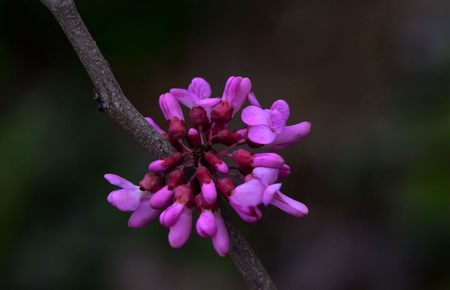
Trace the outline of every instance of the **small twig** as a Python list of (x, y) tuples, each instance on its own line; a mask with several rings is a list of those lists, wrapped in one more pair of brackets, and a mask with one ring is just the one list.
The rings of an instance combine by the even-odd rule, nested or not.
[[(62, 28), (90, 77), (95, 87), (95, 99), (100, 110), (104, 112), (130, 134), (156, 158), (162, 158), (174, 152), (174, 148), (155, 130), (148, 123), (126, 97), (94, 40), (88, 31), (77, 10), (73, 0), (40, 0), (52, 13)], [(260, 261), (241, 233), (233, 225), (224, 207), (223, 216), (230, 235), (231, 245), (230, 256), (245, 280), (249, 289), (277, 289)]]

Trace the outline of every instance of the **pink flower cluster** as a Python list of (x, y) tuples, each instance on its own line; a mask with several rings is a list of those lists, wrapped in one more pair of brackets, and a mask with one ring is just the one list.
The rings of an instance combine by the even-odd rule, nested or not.
[[(275, 153), (253, 153), (237, 146), (246, 145), (250, 148), (258, 148), (276, 150), (284, 148), (303, 138), (310, 132), (311, 126), (310, 122), (303, 122), (293, 125), (286, 125), (290, 112), (288, 104), (283, 100), (276, 100), (269, 109), (263, 109), (251, 91), (251, 83), (248, 78), (231, 76), (228, 80), (221, 98), (211, 98), (211, 87), (203, 78), (194, 78), (187, 89), (173, 89), (160, 96), (159, 103), (168, 125), (167, 132), (161, 129), (151, 118), (147, 118), (148, 122), (172, 144), (178, 151), (163, 159), (154, 161), (149, 164), (148, 171), (138, 186), (114, 174), (105, 174), (106, 181), (121, 188), (110, 193), (107, 200), (119, 210), (132, 212), (127, 225), (135, 228), (142, 227), (158, 216), (161, 224), (169, 229), (168, 239), (171, 246), (178, 249), (186, 243), (192, 230), (194, 209), (200, 213), (195, 225), (196, 231), (202, 238), (211, 238), (214, 249), (221, 257), (228, 253), (230, 245), (228, 233), (218, 206), (219, 193), (245, 222), (252, 223), (262, 218), (262, 213), (259, 207), (272, 205), (296, 217), (302, 217), (308, 213), (307, 206), (283, 194), (280, 190), (282, 184), (277, 181), (290, 175), (290, 167), (281, 156)], [(251, 104), (243, 109), (241, 117), (246, 126), (238, 130), (229, 129), (229, 123), (247, 101)], [(180, 103), (189, 109), (189, 118), (186, 122)], [(186, 181), (187, 172), (193, 172), (192, 176)], [(189, 122), (191, 128), (185, 127)]]

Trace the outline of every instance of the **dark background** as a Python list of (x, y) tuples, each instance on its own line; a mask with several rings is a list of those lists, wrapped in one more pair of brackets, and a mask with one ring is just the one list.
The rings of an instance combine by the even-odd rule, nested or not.
[[(280, 97), (291, 103), (290, 124), (308, 119), (313, 125), (311, 136), (281, 153), (291, 164), (294, 174), (284, 182), (284, 192), (306, 203), (311, 213), (304, 219), (296, 219), (272, 208), (264, 209), (264, 219), (257, 224), (238, 223), (281, 289), (450, 289), (449, 205), (450, 171), (450, 2), (445, 0), (361, 1), (131, 1), (81, 0), (76, 2), (81, 14), (130, 100), (144, 114), (162, 120), (157, 103), (159, 95), (171, 88), (186, 86), (192, 77), (201, 76), (210, 81), (214, 95), (219, 96), (229, 75), (250, 76), (255, 91), (265, 107)], [(134, 140), (96, 109), (90, 81), (64, 35), (50, 13), (36, 0), (0, 1), (0, 289), (244, 289), (243, 282), (228, 258), (220, 258), (214, 252), (209, 241), (193, 236), (182, 250), (172, 250), (167, 243), (167, 231), (156, 222), (141, 230), (127, 229), (128, 214), (119, 212), (106, 202), (106, 196), (113, 188), (102, 179), (104, 172), (114, 172), (137, 182), (152, 159)]]

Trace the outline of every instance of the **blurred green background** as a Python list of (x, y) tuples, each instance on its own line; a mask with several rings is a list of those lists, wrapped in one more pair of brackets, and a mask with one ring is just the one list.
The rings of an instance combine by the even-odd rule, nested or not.
[[(228, 75), (242, 75), (251, 77), (255, 93), (266, 107), (276, 98), (285, 98), (292, 106), (291, 123), (308, 120), (314, 124), (311, 136), (281, 154), (292, 164), (293, 174), (284, 184), (284, 192), (305, 202), (311, 213), (304, 219), (296, 219), (272, 208), (265, 209), (263, 221), (252, 225), (237, 222), (281, 289), (450, 289), (450, 2), (442, 0), (358, 1), (137, 1), (78, 0), (77, 4), (81, 15), (112, 67), (127, 96), (142, 113), (162, 122), (157, 102), (158, 95), (173, 87), (186, 87), (192, 77), (201, 76), (210, 81), (215, 95), (220, 96)], [(57, 23), (38, 0), (0, 0), (0, 246), (0, 289), (244, 289), (244, 284), (229, 259), (217, 257), (209, 241), (193, 236), (182, 250), (172, 250), (166, 240), (167, 231), (156, 222), (141, 230), (127, 229), (128, 214), (119, 212), (105, 201), (112, 188), (101, 177), (106, 172), (114, 172), (135, 181), (139, 181), (151, 157), (130, 137), (104, 115), (96, 110), (90, 81)]]

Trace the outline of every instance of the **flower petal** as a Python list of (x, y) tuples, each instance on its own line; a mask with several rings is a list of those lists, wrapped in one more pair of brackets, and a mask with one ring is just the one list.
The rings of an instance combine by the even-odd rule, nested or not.
[(261, 107), (261, 106), (257, 99), (255, 94), (252, 92), (248, 94), (248, 99), (251, 105), (258, 106), (256, 107)]
[(214, 236), (217, 232), (217, 227), (215, 219), (213, 213), (209, 210), (203, 210), (200, 215), (196, 223), (196, 228), (197, 232), (201, 237), (205, 238)]
[(263, 167), (276, 168), (278, 169), (282, 167), (285, 163), (284, 159), (279, 155), (275, 153), (259, 153), (254, 155), (253, 160), (252, 166), (255, 167)]
[(286, 212), (287, 213), (297, 217), (302, 217), (308, 214), (309, 210), (308, 209), (304, 204), (289, 197), (280, 192), (277, 192), (271, 202), (271, 204)]
[(196, 102), (196, 106), (200, 106), (206, 111), (208, 119), (211, 120), (211, 112), (213, 107), (220, 102), (220, 99), (218, 98), (204, 98), (206, 99), (201, 99)]
[(111, 204), (117, 208), (122, 211), (134, 211), (139, 206), (143, 192), (138, 189), (122, 189), (113, 191), (108, 195), (107, 199)]
[(212, 182), (207, 183), (203, 183), (201, 186), (201, 192), (204, 199), (206, 203), (210, 204), (214, 204), (216, 201), (217, 197), (217, 193), (215, 185), (213, 180), (210, 181)]
[(166, 120), (170, 120), (174, 117), (176, 117), (180, 120), (184, 121), (184, 116), (180, 106), (176, 98), (170, 93), (165, 93), (160, 96), (159, 102), (161, 110)]
[(258, 126), (253, 126), (249, 128), (248, 135), (247, 135), (249, 140), (257, 144), (263, 144), (265, 145), (270, 144), (276, 140), (277, 136), (268, 126), (264, 125), (256, 125)]
[(251, 105), (253, 106), (248, 106), (243, 109), (241, 116), (243, 122), (247, 125), (253, 126), (258, 125), (265, 125), (270, 126), (271, 124), (270, 113), (267, 112), (263, 109), (259, 107), (255, 106)]
[(150, 203), (153, 208), (158, 209), (164, 208), (168, 206), (173, 202), (174, 192), (173, 190), (169, 189), (167, 185), (166, 185), (153, 194), (153, 195), (150, 200)]
[(230, 198), (233, 202), (242, 207), (255, 206), (261, 203), (262, 199), (262, 194), (264, 190), (264, 186), (258, 179), (253, 179), (240, 185), (235, 188), (231, 194)]
[(252, 174), (253, 176), (259, 180), (266, 186), (272, 184), (276, 181), (278, 177), (279, 169), (275, 168), (258, 167), (253, 169)]
[(284, 117), (279, 111), (275, 110), (273, 111), (269, 111), (270, 113), (271, 123), (271, 127), (272, 131), (276, 133), (277, 135), (282, 133), (285, 129), (286, 125), (286, 119), (284, 119)]
[(230, 104), (233, 109), (233, 115), (238, 111), (239, 111), (246, 99), (251, 90), (251, 81), (247, 78), (237, 77), (231, 76), (227, 81), (222, 98), (222, 99)]
[(109, 174), (105, 174), (104, 177), (110, 184), (120, 187), (124, 189), (137, 189), (138, 187), (126, 179), (114, 174), (108, 173)]
[(162, 135), (166, 133), (153, 119), (149, 117), (145, 117), (145, 118), (150, 125), (159, 133)]
[(287, 102), (283, 100), (277, 100), (272, 104), (271, 109), (272, 111), (276, 111), (275, 110), (281, 113), (283, 117), (284, 121), (285, 124), (287, 120), (288, 119), (290, 114), (290, 110), (289, 106)]
[(219, 210), (214, 213), (215, 220), (217, 227), (217, 233), (212, 237), (212, 241), (214, 249), (215, 249), (219, 256), (223, 256), (227, 255), (228, 252), (230, 247), (230, 242), (228, 232), (220, 212)]
[(157, 217), (160, 212), (160, 210), (155, 209), (151, 207), (150, 202), (150, 197), (145, 197), (141, 202), (135, 211), (133, 212), (128, 221), (128, 226), (132, 228), (140, 228), (146, 225), (151, 221)]
[(262, 200), (264, 205), (266, 206), (272, 201), (274, 196), (276, 192), (278, 192), (281, 187), (282, 184), (281, 183), (277, 183), (275, 184), (269, 185), (264, 191)]
[(257, 207), (242, 207), (238, 205), (231, 200), (230, 199), (230, 204), (241, 218), (243, 220), (248, 223), (253, 223), (257, 221), (262, 218), (262, 213), (260, 209)]
[(184, 105), (189, 108), (192, 108), (199, 99), (197, 95), (187, 90), (183, 89), (174, 88), (170, 90), (170, 94), (172, 94), (178, 101)]
[(179, 248), (183, 246), (187, 241), (190, 235), (192, 228), (192, 210), (185, 207), (183, 211), (174, 225), (170, 227), (169, 233), (168, 237), (169, 243), (173, 248)]
[(177, 202), (175, 202), (175, 203), (162, 212), (160, 216), (160, 222), (163, 226), (167, 227), (171, 227), (172, 226), (176, 223), (184, 209), (184, 205)]
[(310, 133), (311, 127), (311, 122), (305, 122), (307, 121), (296, 124), (297, 125), (286, 126), (285, 130), (277, 137), (273, 144), (273, 146), (269, 146), (270, 149), (275, 149), (277, 150), (282, 149), (300, 140), (305, 137)]
[(198, 77), (195, 77), (191, 82), (188, 88), (188, 91), (194, 94), (200, 99), (209, 98), (211, 95), (211, 88), (208, 82), (202, 78)]

